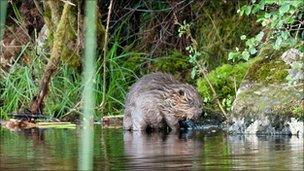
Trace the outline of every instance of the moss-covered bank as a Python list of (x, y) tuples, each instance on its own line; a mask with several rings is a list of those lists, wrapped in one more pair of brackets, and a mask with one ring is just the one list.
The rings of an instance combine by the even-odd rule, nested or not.
[(235, 64), (236, 65), (225, 64), (211, 71), (207, 76), (215, 90), (217, 94), (215, 96), (212, 92), (210, 87), (207, 82), (205, 78), (200, 78), (197, 80), (197, 84), (198, 90), (201, 95), (202, 96), (205, 103), (205, 108), (207, 108), (212, 111), (216, 111), (219, 112), (219, 109), (215, 102), (215, 98), (219, 98), (226, 110), (230, 110), (233, 101), (237, 91), (242, 81), (246, 74), (248, 69), (257, 59), (253, 59), (247, 62)]

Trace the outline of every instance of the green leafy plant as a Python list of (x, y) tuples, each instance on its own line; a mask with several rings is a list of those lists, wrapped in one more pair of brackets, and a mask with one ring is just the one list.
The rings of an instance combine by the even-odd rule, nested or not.
[(261, 24), (263, 28), (256, 36), (249, 38), (248, 39), (245, 35), (241, 36), (242, 40), (246, 41), (246, 48), (241, 51), (237, 48), (234, 52), (230, 52), (227, 59), (234, 61), (244, 60), (246, 61), (252, 56), (256, 55), (259, 49), (265, 44), (270, 44), (273, 48), (277, 50), (283, 47), (289, 46), (296, 47), (303, 44), (304, 34), (303, 28), (304, 24), (304, 1), (300, 0), (287, 1), (279, 0), (262, 0), (258, 1), (254, 0), (250, 3), (252, 4), (242, 6), (238, 11), (241, 16), (246, 15), (253, 15), (257, 16), (257, 22)]
[(217, 97), (217, 94), (213, 86), (207, 76), (207, 68), (205, 64), (206, 64), (206, 60), (202, 59), (200, 59), (201, 55), (201, 53), (198, 49), (198, 45), (196, 40), (192, 37), (190, 27), (190, 25), (185, 22), (182, 24), (181, 25), (178, 21), (174, 21), (183, 29), (179, 29), (179, 37), (183, 36), (184, 35), (191, 40), (191, 44), (189, 46), (185, 47), (189, 54), (189, 62), (194, 66), (191, 73), (191, 77), (194, 78), (196, 75), (201, 74), (203, 75), (207, 82), (212, 92), (213, 97), (215, 97), (215, 98), (224, 118), (227, 118), (227, 114), (220, 101)]
[(304, 109), (301, 107), (295, 107), (292, 112), (294, 113), (296, 117), (300, 120), (304, 120)]

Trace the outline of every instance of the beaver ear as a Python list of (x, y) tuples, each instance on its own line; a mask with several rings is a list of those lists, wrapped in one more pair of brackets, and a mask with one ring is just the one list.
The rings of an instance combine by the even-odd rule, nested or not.
[(178, 94), (181, 96), (184, 96), (184, 91), (182, 90), (178, 90)]

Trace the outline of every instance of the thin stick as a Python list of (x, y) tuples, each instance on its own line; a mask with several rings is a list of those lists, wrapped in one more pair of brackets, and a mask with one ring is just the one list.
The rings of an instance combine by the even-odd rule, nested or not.
[(214, 97), (215, 98), (220, 109), (222, 113), (224, 118), (227, 119), (227, 114), (223, 107), (222, 106), (218, 97), (217, 98), (217, 94), (215, 90), (207, 76), (207, 73), (206, 73), (204, 68), (202, 66), (198, 65), (200, 69), (200, 70), (207, 82), (209, 86), (210, 87)]
[(40, 3), (36, 0), (34, 0), (34, 3), (38, 11), (41, 15), (43, 15), (43, 11), (39, 4)]
[(113, 0), (111, 0), (110, 3), (108, 10), (107, 23), (105, 33), (104, 43), (103, 50), (103, 90), (102, 101), (100, 105), (100, 106), (102, 109), (102, 113), (104, 113), (105, 107), (106, 90), (106, 70), (107, 54), (108, 39), (108, 35), (109, 25), (111, 15)]
[[(207, 82), (209, 86), (210, 87), (213, 94), (213, 96), (216, 100), (219, 107), (222, 113), (224, 118), (227, 119), (227, 114), (223, 107), (222, 107), (221, 103), (213, 86), (207, 76), (206, 68), (205, 67), (201, 65), (196, 61), (196, 65), (198, 66), (200, 70)], [(197, 48), (196, 48), (198, 45), (197, 41), (194, 39), (190, 33), (189, 31), (189, 36), (194, 46), (196, 52), (197, 50)]]

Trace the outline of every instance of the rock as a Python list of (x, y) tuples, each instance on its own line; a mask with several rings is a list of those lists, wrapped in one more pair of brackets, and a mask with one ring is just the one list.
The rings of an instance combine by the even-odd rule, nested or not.
[(291, 84), (295, 84), (299, 82), (304, 81), (304, 55), (299, 50), (295, 49), (291, 49), (287, 51), (283, 53), (283, 54), (281, 57), (282, 60), (291, 67), (288, 71), (289, 74), (288, 75), (287, 79)]
[(303, 81), (298, 81), (291, 86), (286, 78), (290, 75), (289, 69), (292, 64), (302, 58), (296, 50), (292, 49), (282, 54), (281, 58), (277, 57), (271, 58), (264, 58), (257, 61), (251, 66), (246, 77), (241, 84), (232, 107), (232, 114), (230, 118), (230, 125), (228, 126), (228, 130), (233, 133), (264, 134), (299, 134), (303, 135), (303, 121), (298, 121), (295, 113), (295, 109), (301, 107), (301, 100), (304, 96), (304, 92), (303, 91), (304, 85)]
[(285, 63), (290, 65), (291, 64), (296, 61), (302, 61), (304, 60), (304, 56), (303, 53), (302, 53), (298, 50), (293, 48), (288, 50), (282, 54), (281, 58)]

